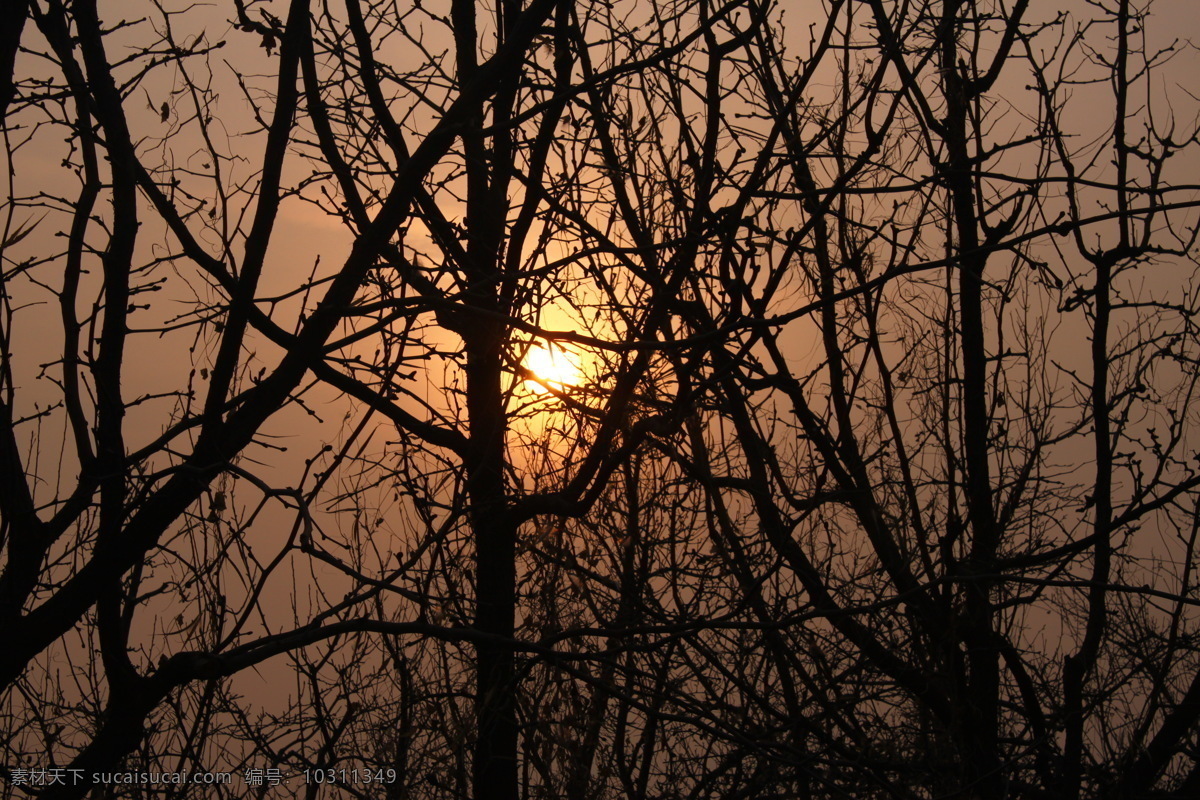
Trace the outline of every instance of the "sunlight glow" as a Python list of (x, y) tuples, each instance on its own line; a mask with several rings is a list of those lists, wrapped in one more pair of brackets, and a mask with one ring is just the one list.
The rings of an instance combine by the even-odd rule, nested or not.
[(529, 348), (524, 360), (524, 365), (538, 380), (525, 382), (540, 393), (550, 392), (548, 387), (559, 389), (579, 385), (583, 380), (582, 372), (573, 354), (555, 346), (536, 345)]

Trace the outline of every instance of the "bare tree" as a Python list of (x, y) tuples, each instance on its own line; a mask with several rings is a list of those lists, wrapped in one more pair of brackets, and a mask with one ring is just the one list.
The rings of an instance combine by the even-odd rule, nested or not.
[[(1099, 4), (1038, 18), (1027, 3), (832, 4), (802, 58), (765, 28), (747, 34), (746, 57), (723, 63), (722, 84), (743, 87), (730, 109), (766, 121), (750, 148), (759, 172), (724, 161), (729, 233), (713, 244), (677, 309), (678, 338), (706, 348), (713, 392), (688, 440), (668, 452), (708, 495), (711, 553), (743, 580), (727, 589), (737, 601), (726, 621), (760, 628), (758, 667), (729, 664), (749, 643), (692, 651), (711, 654), (679, 679), (711, 700), (752, 689), (764, 743), (750, 749), (800, 772), (801, 791), (894, 796), (1188, 796), (1198, 779), (1193, 577), (1197, 474), (1189, 446), (1195, 379), (1195, 186), (1172, 182), (1167, 165), (1195, 157), (1196, 126), (1162, 110), (1177, 98), (1152, 77), (1188, 46), (1150, 38), (1154, 20), (1128, 3)], [(741, 720), (725, 751), (743, 759), (752, 724)], [(770, 548), (766, 562), (728, 543)], [(745, 720), (742, 702), (715, 716)]]
[[(590, 207), (610, 200), (613, 177), (592, 177), (588, 143), (569, 134), (584, 127), (610, 152), (607, 85), (668, 57), (664, 37), (697, 37), (709, 21), (663, 19), (659, 39), (630, 45), (640, 63), (591, 65), (585, 35), (622, 29), (608, 12), (546, 1), (484, 9), (453, 2), (446, 13), (346, 3), (335, 11), (297, 0), (286, 6), (234, 3), (228, 35), (244, 44), (236, 62), (217, 63), (219, 24), (199, 10), (147, 5), (140, 20), (106, 21), (95, 3), (30, 3), (25, 72), (7, 118), (11, 188), (7, 209), (4, 347), (4, 628), (15, 644), (3, 654), (13, 760), (30, 764), (43, 750), (75, 779), (42, 787), (44, 796), (81, 796), (95, 775), (135, 761), (151, 771), (267, 760), (316, 773), (337, 763), (359, 729), (365, 667), (394, 671), (401, 733), (373, 763), (404, 767), (416, 700), (409, 665), (429, 640), (468, 645), (471, 659), (439, 646), (417, 667), (421, 690), (474, 700), (470, 718), (439, 734), (446, 751), (471, 746), (476, 797), (515, 797), (518, 789), (516, 686), (518, 527), (536, 517), (585, 515), (646, 432), (629, 417), (660, 329), (691, 262), (592, 221)], [(253, 716), (224, 679), (287, 655), (297, 684), (290, 711)], [(343, 262), (331, 272), (317, 258), (299, 268), (282, 231), (307, 203), (341, 226)], [(45, 158), (47, 136), (66, 140), (62, 175), (20, 190), (22, 152)], [(599, 348), (572, 380), (524, 366), (530, 348), (556, 359)], [(61, 354), (26, 364), (19, 342), (50, 339), (46, 302), (57, 308)], [(343, 431), (319, 427), (323, 406), (348, 407)], [(280, 432), (306, 415), (318, 422), (279, 445)], [(380, 448), (379, 419), (393, 425), (399, 440)], [(390, 62), (396, 47), (423, 56), (407, 67)], [(292, 747), (281, 747), (262, 726), (292, 732)], [(227, 113), (233, 91), (248, 112), (244, 120)], [(445, 788), (468, 793), (457, 768)], [(371, 535), (382, 528), (396, 537), (385, 545)], [(571, 326), (552, 329), (555, 308)]]
[[(12, 6), (0, 56), (17, 55), (13, 91), (1, 85), (8, 169), (0, 354), (3, 679), (8, 787), (47, 797), (83, 797), (97, 772), (243, 772), (223, 786), (133, 787), (134, 796), (262, 796), (246, 770), (281, 769), (310, 796), (467, 797), (1184, 797), (1200, 782), (1194, 566), (1200, 480), (1194, 457), (1196, 187), (1181, 180), (1197, 153), (1194, 100), (1169, 77), (1191, 47), (1160, 35), (1162, 21), (1126, 0), (1048, 10), (1020, 0), (831, 1), (813, 10), (763, 2), (495, 3), (242, 2), (213, 9), (34, 0)], [(33, 785), (32, 766), (80, 770), (84, 779)]]

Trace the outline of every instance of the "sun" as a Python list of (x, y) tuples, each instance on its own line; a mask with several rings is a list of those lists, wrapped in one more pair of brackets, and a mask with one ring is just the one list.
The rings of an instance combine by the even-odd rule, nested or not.
[(583, 382), (583, 375), (573, 355), (569, 352), (554, 346), (534, 345), (528, 351), (524, 360), (524, 367), (531, 372), (536, 380), (525, 382), (541, 393), (547, 393), (551, 388), (560, 390), (567, 387), (579, 385)]

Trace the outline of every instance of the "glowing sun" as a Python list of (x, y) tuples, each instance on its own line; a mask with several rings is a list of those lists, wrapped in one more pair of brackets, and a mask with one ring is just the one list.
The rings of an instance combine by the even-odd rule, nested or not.
[(524, 366), (536, 379), (533, 383), (536, 390), (543, 393), (548, 391), (548, 386), (558, 389), (581, 384), (583, 380), (582, 373), (572, 354), (559, 348), (536, 345), (529, 349), (524, 360)]

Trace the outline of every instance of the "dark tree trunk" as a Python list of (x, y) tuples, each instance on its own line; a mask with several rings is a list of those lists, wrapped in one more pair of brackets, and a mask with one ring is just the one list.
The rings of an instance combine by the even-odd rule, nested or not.
[(515, 527), (506, 511), (504, 480), (504, 448), (505, 414), (501, 387), (500, 332), (487, 325), (484, 333), (468, 341), (467, 392), (472, 447), (467, 472), (471, 522), (476, 542), (476, 627), (494, 640), (479, 643), (476, 652), (477, 684), (476, 688), (477, 736), (474, 760), (475, 799), (479, 800), (515, 800), (517, 796), (517, 734), (514, 699), (514, 652), (508, 643), (514, 637), (515, 580)]

